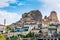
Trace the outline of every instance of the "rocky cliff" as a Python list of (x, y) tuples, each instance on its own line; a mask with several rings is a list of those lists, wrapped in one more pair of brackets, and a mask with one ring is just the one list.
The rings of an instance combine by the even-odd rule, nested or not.
[(58, 22), (58, 19), (56, 11), (51, 11), (51, 13), (49, 17), (50, 21)]
[(40, 11), (38, 10), (34, 10), (27, 13), (24, 13), (22, 16), (23, 20), (25, 18), (29, 18), (33, 20), (37, 20), (36, 21), (39, 19), (42, 19), (42, 15)]
[(16, 23), (10, 24), (14, 26), (19, 26), (19, 27), (24, 25), (22, 24), (25, 24), (27, 22), (36, 22), (36, 24), (40, 25), (41, 24), (45, 24), (49, 25), (51, 23), (58, 23), (59, 21), (57, 15), (58, 14), (54, 11), (51, 11), (50, 16), (47, 17), (46, 15), (42, 21), (42, 15), (40, 11), (38, 10), (33, 10), (27, 13), (22, 14), (22, 18), (18, 21)]
[(24, 23), (27, 22), (34, 21), (32, 20), (37, 21), (39, 21), (41, 24), (42, 20), (42, 15), (40, 11), (38, 10), (33, 10), (27, 13), (22, 14), (22, 18), (18, 21), (16, 23), (10, 24), (13, 25), (15, 24), (16, 26), (19, 25), (19, 26)]

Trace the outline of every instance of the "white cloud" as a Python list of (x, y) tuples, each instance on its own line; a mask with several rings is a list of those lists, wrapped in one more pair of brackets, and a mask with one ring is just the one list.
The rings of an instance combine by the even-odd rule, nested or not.
[(9, 6), (9, 3), (13, 3), (17, 1), (15, 0), (0, 0), (0, 8)]
[(5, 19), (6, 19), (6, 23), (9, 24), (13, 23), (17, 21), (21, 18), (20, 15), (16, 14), (18, 13), (13, 13), (1, 10), (0, 11), (0, 24), (3, 24), (4, 20)]
[(26, 4), (21, 3), (17, 4), (20, 6), (24, 5)]
[[(51, 11), (54, 10), (56, 11), (59, 19), (60, 21), (60, 0), (37, 0), (39, 1), (43, 3), (44, 3), (42, 7), (43, 8), (42, 12), (46, 14), (43, 15), (47, 15), (50, 14)], [(44, 10), (44, 11), (43, 12), (43, 10)]]
[(55, 7), (60, 8), (59, 6), (60, 4), (60, 0), (44, 0), (46, 1), (42, 1), (44, 2), (44, 6), (46, 7), (50, 7), (49, 6), (53, 8), (57, 8)]
[(23, 6), (30, 5), (32, 4), (21, 3), (21, 2), (17, 5), (19, 6)]

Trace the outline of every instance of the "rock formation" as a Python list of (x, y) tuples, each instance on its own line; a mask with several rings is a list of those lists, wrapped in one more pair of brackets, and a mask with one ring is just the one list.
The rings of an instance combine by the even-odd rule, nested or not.
[(39, 19), (43, 20), (42, 19), (42, 15), (40, 11), (38, 10), (34, 10), (27, 13), (24, 13), (22, 16), (23, 20), (25, 17), (26, 19), (29, 18), (32, 20), (36, 20), (37, 21)]
[(48, 22), (49, 20), (49, 19), (46, 15), (44, 18), (44, 21)]
[[(20, 20), (13, 24), (14, 25), (15, 24), (16, 25), (24, 24), (26, 22), (30, 22), (35, 21), (35, 22), (40, 24), (42, 21), (42, 15), (40, 11), (38, 10), (33, 10), (27, 13), (22, 14), (22, 18)], [(23, 25), (21, 25), (21, 26), (22, 26)]]
[(57, 23), (59, 20), (58, 21), (57, 13), (55, 11), (51, 11), (51, 13), (49, 17), (50, 21)]
[(40, 11), (38, 10), (33, 10), (27, 13), (22, 14), (22, 18), (18, 21), (16, 23), (10, 24), (12, 25), (19, 26), (23, 26), (23, 25), (27, 23), (25, 22), (36, 22), (36, 25), (37, 23), (40, 27), (41, 24), (46, 25), (48, 25), (52, 23), (57, 24), (59, 21), (57, 15), (58, 14), (54, 11), (51, 11), (51, 13), (49, 17), (45, 16), (43, 20), (42, 19), (42, 15)]

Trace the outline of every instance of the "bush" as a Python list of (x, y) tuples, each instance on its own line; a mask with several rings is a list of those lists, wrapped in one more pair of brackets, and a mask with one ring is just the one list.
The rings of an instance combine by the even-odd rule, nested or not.
[(6, 38), (6, 40), (10, 40), (10, 38)]
[(6, 39), (1, 33), (0, 36), (0, 40), (6, 40)]
[(26, 34), (19, 34), (19, 36), (25, 38), (26, 36)]

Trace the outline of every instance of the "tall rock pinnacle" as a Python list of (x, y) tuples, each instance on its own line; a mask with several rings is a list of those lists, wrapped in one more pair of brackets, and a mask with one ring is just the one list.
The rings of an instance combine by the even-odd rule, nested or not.
[(49, 17), (50, 21), (54, 22), (58, 22), (59, 21), (57, 15), (56, 11), (51, 11), (51, 13)]

